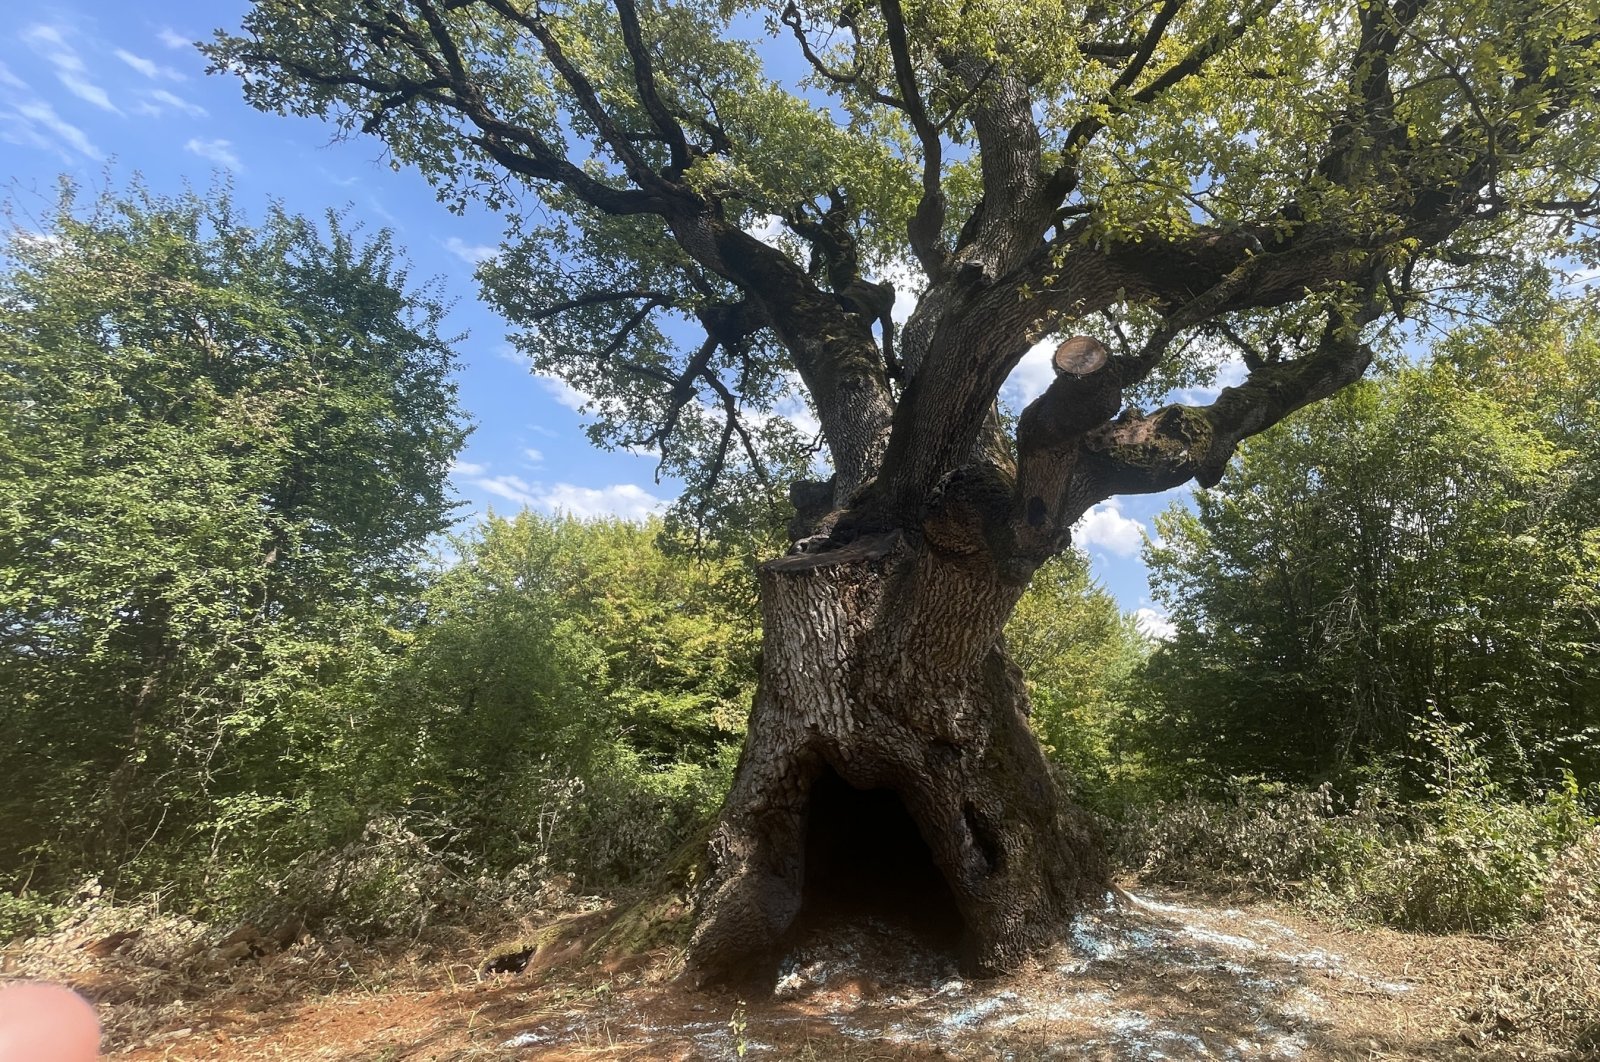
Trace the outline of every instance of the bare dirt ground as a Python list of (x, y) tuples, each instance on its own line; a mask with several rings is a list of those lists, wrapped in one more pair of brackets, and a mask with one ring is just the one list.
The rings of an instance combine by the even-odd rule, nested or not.
[[(775, 990), (760, 996), (694, 990), (677, 980), (676, 956), (664, 951), (597, 965), (563, 964), (601, 912), (566, 919), (577, 932), (541, 949), (521, 973), (485, 974), (482, 944), (463, 941), (455, 953), (405, 951), (361, 957), (305, 939), (265, 955), (211, 947), (187, 964), (169, 964), (138, 983), (129, 954), (138, 941), (98, 935), (55, 950), (56, 977), (73, 983), (101, 1005), (113, 1057), (134, 1062), (209, 1060), (790, 1059), (1248, 1059), (1533, 1058), (1539, 1053), (1473, 1011), (1481, 976), (1506, 960), (1503, 945), (1482, 938), (1423, 936), (1324, 925), (1264, 904), (1226, 907), (1178, 895), (1134, 890), (1075, 920), (1069, 941), (1016, 976), (986, 980), (963, 979), (951, 959), (905, 927), (877, 918), (814, 927), (784, 958)], [(37, 954), (8, 957), (3, 976), (43, 976), (46, 966)], [(189, 982), (185, 991), (156, 990), (181, 973)]]

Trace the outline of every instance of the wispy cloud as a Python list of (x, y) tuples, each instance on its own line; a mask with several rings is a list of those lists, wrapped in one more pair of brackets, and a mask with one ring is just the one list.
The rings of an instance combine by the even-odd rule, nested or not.
[(319, 171), (327, 181), (339, 187), (344, 188), (352, 187), (360, 182), (361, 178), (355, 175), (343, 176), (338, 175), (320, 166)]
[(533, 448), (525, 448), (522, 452), (525, 460), (533, 465), (541, 465), (544, 460), (544, 455), (540, 450)]
[(5, 63), (0, 62), (0, 84), (16, 90), (23, 91), (28, 89), (27, 83), (13, 73)]
[(166, 47), (170, 49), (183, 49), (193, 47), (196, 42), (191, 38), (164, 26), (157, 34), (158, 40)]
[[(534, 378), (544, 390), (558, 403), (576, 412), (582, 412), (591, 401), (591, 397), (564, 381), (555, 377), (537, 373)], [(522, 361), (519, 354), (517, 360)]]
[(57, 78), (73, 95), (97, 107), (112, 113), (121, 114), (121, 110), (112, 102), (107, 92), (88, 78), (86, 65), (75, 49), (67, 42), (65, 34), (59, 27), (43, 24), (35, 24), (22, 31), (21, 40), (37, 54), (55, 67)]
[(450, 475), (479, 476), (486, 472), (488, 465), (461, 461), (454, 461), (450, 467)]
[(185, 80), (185, 75), (174, 69), (118, 47), (113, 53), (126, 64), (146, 77), (152, 79)]
[(101, 87), (77, 75), (65, 72), (59, 72), (58, 79), (73, 95), (103, 110), (119, 115), (123, 113), (111, 100), (108, 93)]
[(495, 257), (498, 249), (494, 246), (468, 243), (458, 237), (452, 236), (444, 240), (444, 246), (448, 251), (469, 264), (476, 265)]
[[(25, 120), (27, 129), (43, 142), (52, 145), (62, 142), (79, 154), (92, 159), (100, 159), (102, 155), (82, 130), (61, 118), (49, 103), (39, 100), (30, 100), (14, 106), (14, 113)], [(39, 137), (41, 129), (50, 137)]]
[(55, 26), (44, 24), (33, 24), (24, 29), (20, 36), (21, 41), (35, 52), (58, 67), (82, 71), (84, 67), (82, 61), (67, 42), (61, 29)]
[(190, 138), (185, 145), (185, 150), (207, 160), (231, 170), (238, 171), (243, 170), (243, 164), (232, 149), (232, 142), (226, 139), (210, 139)]
[(148, 108), (147, 112), (157, 116), (169, 109), (174, 110), (194, 118), (206, 117), (209, 113), (206, 109), (164, 89), (155, 89), (148, 93), (148, 99), (155, 102), (142, 105)]

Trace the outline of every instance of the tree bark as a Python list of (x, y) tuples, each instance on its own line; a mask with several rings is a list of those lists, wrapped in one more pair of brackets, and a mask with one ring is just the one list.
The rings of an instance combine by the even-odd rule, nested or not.
[[(887, 790), (899, 799), (952, 898), (962, 966), (974, 974), (1012, 969), (1032, 950), (1055, 939), (1079, 902), (1107, 888), (1107, 865), (1087, 817), (1064, 799), (1027, 721), (1028, 704), (1021, 674), (1005, 653), (1000, 633), (1023, 588), (975, 557), (939, 555), (916, 535), (894, 530), (819, 555), (795, 555), (765, 564), (761, 574), (765, 632), (761, 681), (737, 775), (711, 842), (708, 871), (700, 890), (701, 915), (689, 951), (689, 967), (705, 981), (769, 975), (788, 934), (808, 905), (826, 901), (808, 881), (807, 833), (829, 825), (815, 822), (817, 783), (831, 772), (856, 791)], [(891, 851), (906, 839), (885, 837)]]

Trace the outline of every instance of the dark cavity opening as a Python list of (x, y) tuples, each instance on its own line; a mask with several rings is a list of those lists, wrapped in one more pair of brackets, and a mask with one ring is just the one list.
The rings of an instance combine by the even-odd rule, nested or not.
[(805, 933), (872, 918), (909, 933), (928, 946), (953, 951), (959, 944), (963, 924), (956, 901), (909, 812), (892, 789), (857, 790), (831, 769), (826, 767), (813, 785), (808, 812), (801, 913), (796, 928)]

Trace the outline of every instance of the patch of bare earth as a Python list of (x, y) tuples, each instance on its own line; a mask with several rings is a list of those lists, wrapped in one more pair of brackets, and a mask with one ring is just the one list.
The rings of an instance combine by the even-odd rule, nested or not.
[[(132, 1060), (313, 1059), (914, 1059), (1253, 1059), (1534, 1057), (1534, 1051), (1463, 1020), (1486, 973), (1508, 961), (1499, 944), (1471, 937), (1431, 937), (1330, 927), (1261, 904), (1227, 908), (1166, 893), (1136, 892), (1077, 917), (1069, 938), (1054, 953), (1014, 976), (978, 981), (960, 976), (951, 957), (907, 927), (878, 917), (815, 926), (796, 940), (780, 968), (775, 990), (759, 998), (693, 990), (675, 981), (676, 957), (662, 952), (600, 966), (552, 966), (553, 947), (540, 951), (523, 974), (481, 975), (482, 949), (449, 957), (393, 955), (389, 975), (354, 973), (333, 984), (294, 984), (294, 953), (316, 946), (304, 940), (281, 953), (240, 960), (227, 984), (167, 1006), (164, 1021), (111, 1021), (119, 1057)], [(65, 978), (115, 1007), (117, 986), (84, 970)], [(316, 969), (341, 969), (301, 956)]]

